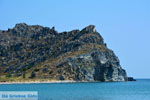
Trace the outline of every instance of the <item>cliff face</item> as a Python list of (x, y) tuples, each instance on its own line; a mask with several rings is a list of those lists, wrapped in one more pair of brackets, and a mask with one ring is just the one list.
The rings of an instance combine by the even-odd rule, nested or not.
[(41, 79), (64, 80), (87, 81), (126, 81), (127, 79), (126, 71), (121, 68), (118, 57), (114, 53), (112, 50), (108, 49), (106, 45), (103, 40), (102, 36), (97, 32), (94, 25), (90, 25), (82, 30), (75, 30), (67, 32), (58, 33), (53, 26), (53, 28), (44, 27), (37, 25), (28, 25), (24, 23), (16, 24), (16, 25), (13, 29), (9, 29), (6, 31), (0, 31), (0, 76), (2, 77), (13, 78), (13, 77), (29, 79)]

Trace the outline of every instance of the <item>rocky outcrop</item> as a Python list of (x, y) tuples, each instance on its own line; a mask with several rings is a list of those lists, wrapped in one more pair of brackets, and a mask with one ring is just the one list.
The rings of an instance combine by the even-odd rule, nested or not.
[(127, 80), (128, 81), (137, 81), (132, 77), (128, 77)]
[(39, 25), (28, 25), (24, 23), (16, 24), (14, 28), (4, 31), (0, 31), (0, 76), (9, 78), (18, 77), (28, 79), (47, 79), (64, 80), (87, 81), (127, 81), (128, 79), (126, 72), (121, 66), (118, 58), (112, 50), (108, 49), (106, 45), (103, 40), (102, 36), (97, 32), (94, 25), (90, 25), (82, 30), (75, 30), (67, 32), (58, 33), (53, 26), (53, 28), (44, 27)]

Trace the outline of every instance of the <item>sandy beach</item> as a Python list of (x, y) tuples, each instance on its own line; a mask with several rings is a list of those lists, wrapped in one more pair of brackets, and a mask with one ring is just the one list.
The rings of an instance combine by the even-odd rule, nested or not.
[[(79, 81), (67, 80), (63, 80), (65, 81), (24, 81), (24, 82), (22, 81), (18, 81), (14, 82), (16, 81), (10, 82), (0, 82), (0, 86), (2, 84), (33, 84), (46, 83), (74, 83)], [(85, 82), (84, 80), (83, 82)]]

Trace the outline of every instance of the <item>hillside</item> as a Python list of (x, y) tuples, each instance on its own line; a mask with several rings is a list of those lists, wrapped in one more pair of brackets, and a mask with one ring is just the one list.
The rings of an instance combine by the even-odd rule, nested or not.
[(0, 33), (0, 79), (1, 81), (30, 80), (42, 79), (55, 80), (63, 80), (86, 81), (127, 81), (128, 79), (126, 72), (121, 66), (118, 58), (113, 51), (107, 48), (107, 46), (102, 37), (96, 30), (94, 25), (90, 25), (81, 30), (73, 30), (69, 32), (58, 33), (53, 26), (53, 28), (44, 27), (39, 25), (28, 25), (24, 23), (16, 24), (14, 28), (6, 30), (1, 30)]

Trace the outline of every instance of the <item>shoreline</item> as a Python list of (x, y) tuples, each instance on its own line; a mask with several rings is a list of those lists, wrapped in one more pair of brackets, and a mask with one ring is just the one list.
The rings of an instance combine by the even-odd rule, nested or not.
[[(69, 80), (59, 81), (61, 80), (57, 80), (55, 81), (27, 81), (21, 82), (23, 81), (18, 81), (14, 82), (16, 81), (8, 82), (0, 82), (0, 85), (11, 84), (44, 84), (51, 83), (49, 84), (54, 83), (88, 83), (86, 82), (91, 83), (95, 83), (100, 82), (102, 81), (79, 81)], [(115, 82), (132, 82), (130, 81), (112, 81)], [(113, 82), (111, 81), (104, 81), (107, 82)]]
[[(65, 80), (63, 81), (28, 81), (20, 82), (22, 81), (18, 82), (0, 82), (0, 85), (11, 84), (40, 84), (53, 83), (76, 83), (89, 82), (87, 81), (77, 81), (69, 80)], [(95, 80), (95, 82), (96, 82), (96, 81)]]
[[(15, 80), (11, 81), (0, 81), (0, 85), (7, 84), (40, 84), (53, 83), (80, 83), (91, 82), (89, 83), (98, 82), (103, 82), (101, 81), (82, 81), (68, 80), (18, 80), (14, 81)], [(125, 82), (136, 81), (135, 78), (134, 80), (122, 81), (104, 81), (107, 82)]]

